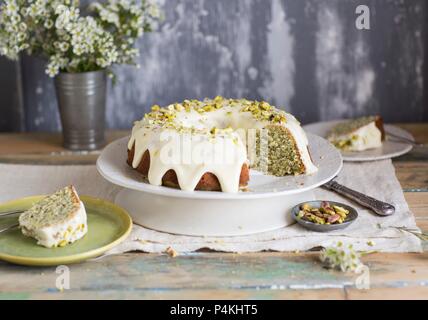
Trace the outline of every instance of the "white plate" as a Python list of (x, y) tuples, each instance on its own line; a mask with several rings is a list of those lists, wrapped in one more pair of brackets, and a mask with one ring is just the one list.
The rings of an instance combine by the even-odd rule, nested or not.
[[(408, 132), (396, 126), (386, 124), (384, 126), (386, 133), (386, 140), (383, 142), (382, 147), (358, 152), (341, 151), (342, 155), (344, 161), (372, 161), (386, 159), (400, 156), (408, 152), (412, 149), (412, 145), (407, 143), (392, 141), (394, 138), (389, 139), (387, 132), (389, 132), (395, 135), (403, 137), (414, 141), (413, 136)], [(346, 120), (333, 120), (335, 121), (319, 122), (306, 125), (303, 127), (305, 131), (326, 138), (330, 129), (335, 125)]]
[(266, 198), (278, 196), (290, 195), (308, 191), (325, 183), (337, 175), (342, 166), (342, 158), (337, 149), (324, 139), (311, 134), (308, 135), (310, 153), (314, 163), (319, 169), (315, 174), (309, 175), (279, 177), (269, 176), (250, 170), (250, 181), (248, 187), (249, 191), (244, 192), (232, 193), (201, 191), (184, 191), (177, 189), (161, 186), (156, 186), (143, 181), (141, 174), (129, 167), (126, 162), (128, 137), (117, 140), (108, 145), (102, 152), (97, 161), (97, 169), (104, 178), (115, 184), (126, 188), (144, 192), (172, 197), (176, 197), (196, 199), (247, 199)]
[(97, 168), (101, 175), (113, 183), (124, 187), (116, 197), (115, 202), (129, 212), (136, 223), (155, 230), (171, 233), (198, 236), (239, 236), (274, 230), (294, 223), (290, 213), (291, 208), (301, 202), (315, 200), (312, 190), (316, 187), (328, 181), (338, 174), (342, 166), (342, 159), (340, 153), (324, 139), (309, 134), (310, 150), (313, 159), (319, 170), (316, 174), (309, 176), (290, 176), (281, 178), (263, 175), (250, 170), (249, 192), (230, 193), (199, 191), (189, 192), (161, 186), (153, 186), (143, 181), (140, 174), (126, 164), (128, 138), (117, 140), (106, 147), (98, 159)]

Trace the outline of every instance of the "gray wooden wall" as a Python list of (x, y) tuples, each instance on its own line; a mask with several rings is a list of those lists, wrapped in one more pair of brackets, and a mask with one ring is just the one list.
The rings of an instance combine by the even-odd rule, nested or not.
[[(166, 19), (158, 32), (146, 35), (139, 44), (142, 51), (140, 60), (141, 70), (122, 66), (115, 69), (120, 82), (109, 90), (107, 118), (108, 126), (114, 128), (128, 128), (154, 103), (163, 105), (188, 98), (201, 98), (218, 95), (264, 99), (293, 113), (304, 123), (322, 120), (379, 113), (389, 122), (408, 121), (428, 121), (428, 65), (425, 61), (428, 56), (428, 1), (420, 0), (165, 0)], [(25, 56), (18, 65), (0, 58), (0, 130), (28, 130), (51, 131), (60, 130), (60, 126), (52, 80), (45, 76), (43, 62)], [(371, 30), (358, 30), (355, 26), (355, 8), (360, 4), (368, 5), (371, 13)]]

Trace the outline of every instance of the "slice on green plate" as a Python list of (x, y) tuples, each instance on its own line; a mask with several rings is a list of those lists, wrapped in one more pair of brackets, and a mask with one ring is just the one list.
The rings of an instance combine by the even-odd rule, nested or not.
[[(0, 233), (0, 260), (6, 261), (17, 264), (36, 266), (45, 266), (76, 263), (95, 257), (99, 256), (116, 246), (128, 236), (132, 228), (132, 219), (125, 210), (108, 201), (87, 196), (81, 196), (80, 199), (84, 204), (86, 209), (88, 222), (88, 233), (81, 239), (64, 247), (51, 248), (47, 248), (37, 245), (35, 239), (24, 236), (18, 228), (14, 228), (10, 230)], [(34, 196), (11, 201), (0, 205), (0, 212), (21, 209), (27, 209), (35, 202), (41, 199), (44, 196)], [(17, 223), (18, 215), (7, 217), (0, 217), (0, 229), (7, 226)]]

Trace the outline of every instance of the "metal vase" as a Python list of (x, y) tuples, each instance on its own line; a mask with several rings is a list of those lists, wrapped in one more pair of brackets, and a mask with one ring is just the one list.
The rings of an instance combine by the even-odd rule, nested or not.
[(60, 113), (63, 132), (63, 144), (65, 148), (73, 150), (94, 150), (102, 148), (105, 144), (105, 115), (106, 93), (106, 72), (102, 70), (100, 71), (77, 73), (61, 73), (55, 77), (55, 84), (56, 92)]

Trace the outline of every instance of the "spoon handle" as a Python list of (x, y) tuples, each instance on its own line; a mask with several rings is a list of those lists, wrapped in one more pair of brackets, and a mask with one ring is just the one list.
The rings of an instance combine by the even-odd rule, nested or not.
[(335, 181), (331, 181), (323, 185), (326, 189), (332, 190), (350, 199), (355, 201), (361, 205), (368, 208), (372, 210), (377, 214), (382, 216), (386, 216), (391, 215), (395, 212), (395, 207), (392, 205), (368, 196), (357, 191), (351, 189), (340, 184)]
[(423, 144), (409, 138), (398, 135), (395, 134), (390, 132), (386, 131), (386, 135), (393, 138), (391, 141), (401, 142), (410, 144), (414, 146), (423, 146)]
[(1, 212), (0, 213), (0, 217), (5, 216), (13, 215), (14, 214), (22, 213), (26, 210), (13, 210), (15, 211)]
[(8, 226), (2, 229), (0, 229), (0, 233), (4, 232), (13, 228), (15, 228), (19, 226), (19, 224), (15, 224)]

